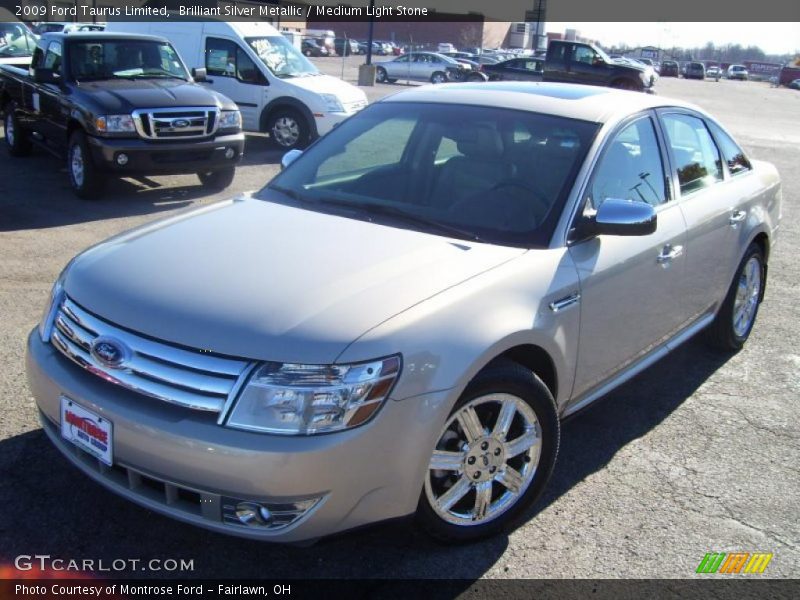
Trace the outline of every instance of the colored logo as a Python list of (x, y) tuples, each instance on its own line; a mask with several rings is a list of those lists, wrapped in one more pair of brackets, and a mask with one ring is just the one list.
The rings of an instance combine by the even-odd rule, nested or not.
[(130, 355), (130, 351), (124, 343), (114, 338), (108, 337), (99, 337), (91, 344), (91, 355), (99, 362), (103, 365), (110, 368), (121, 368)]
[(725, 574), (754, 573), (763, 573), (773, 557), (773, 553), (756, 553), (740, 552), (728, 553), (721, 552), (717, 553), (706, 553), (697, 568), (696, 573), (712, 574), (715, 573)]

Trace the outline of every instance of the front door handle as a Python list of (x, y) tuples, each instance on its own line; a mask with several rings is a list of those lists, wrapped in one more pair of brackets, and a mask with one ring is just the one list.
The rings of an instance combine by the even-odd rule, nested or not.
[(580, 299), (580, 293), (574, 292), (567, 296), (554, 301), (549, 304), (549, 308), (555, 313), (557, 313), (573, 305), (578, 303)]
[(673, 246), (667, 243), (662, 249), (661, 253), (656, 258), (657, 263), (666, 267), (676, 258), (682, 255), (683, 251), (683, 247), (679, 245), (677, 246)]
[(739, 224), (744, 221), (747, 215), (745, 211), (740, 210), (736, 210), (732, 212), (732, 213), (729, 219), (729, 224), (734, 228), (738, 227)]

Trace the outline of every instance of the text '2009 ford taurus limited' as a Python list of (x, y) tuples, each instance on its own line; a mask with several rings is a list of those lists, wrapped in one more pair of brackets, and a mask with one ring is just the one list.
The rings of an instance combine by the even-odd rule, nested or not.
[(365, 109), (307, 149), (284, 158), (284, 170), (256, 195), (215, 204), (134, 230), (89, 249), (71, 262), (58, 279), (40, 325), (30, 337), (26, 366), (47, 436), (80, 470), (115, 492), (155, 511), (217, 531), (266, 540), (302, 542), (377, 521), (414, 514), (438, 538), (455, 541), (479, 538), (513, 525), (542, 491), (556, 463), (560, 419), (581, 409), (704, 328), (716, 347), (739, 350), (753, 328), (780, 219), (780, 180), (773, 166), (750, 159), (716, 120), (690, 105), (624, 91), (554, 84), (492, 83), (427, 87), (398, 94)]

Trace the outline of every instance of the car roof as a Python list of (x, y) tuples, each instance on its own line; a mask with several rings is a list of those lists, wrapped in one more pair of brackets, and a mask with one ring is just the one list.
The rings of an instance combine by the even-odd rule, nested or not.
[(46, 33), (41, 36), (42, 40), (58, 39), (79, 40), (131, 40), (154, 41), (164, 42), (168, 41), (165, 37), (145, 34), (132, 33), (96, 31), (86, 31), (84, 32), (72, 32), (68, 33), (60, 32), (50, 32)]
[(610, 122), (647, 109), (667, 106), (686, 108), (703, 113), (698, 107), (682, 101), (649, 94), (619, 90), (605, 87), (570, 84), (530, 82), (479, 82), (475, 83), (452, 83), (436, 86), (430, 85), (422, 86), (384, 98), (381, 102), (414, 102), (471, 105), (515, 109), (600, 123)]

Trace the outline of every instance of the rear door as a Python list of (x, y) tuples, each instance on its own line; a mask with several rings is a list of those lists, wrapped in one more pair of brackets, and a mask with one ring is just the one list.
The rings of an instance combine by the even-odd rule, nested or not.
[[(659, 115), (669, 150), (673, 177), (679, 196), (679, 204), (687, 222), (687, 248), (686, 252), (687, 290), (685, 300), (690, 316), (697, 317), (716, 309), (726, 294), (734, 271), (740, 259), (741, 234), (748, 210), (747, 203), (751, 166), (741, 150), (717, 125), (713, 137), (708, 124), (701, 115), (687, 110), (661, 109)], [(714, 137), (723, 142), (726, 155), (722, 154)]]
[(566, 81), (570, 81), (568, 72), (569, 58), (571, 51), (572, 44), (564, 43), (551, 43), (548, 49), (544, 67), (544, 77), (545, 81), (561, 82)]
[[(32, 107), (36, 115), (36, 129), (52, 143), (58, 146), (64, 146), (66, 142), (65, 135), (68, 112), (62, 105), (62, 93), (59, 85), (52, 83), (33, 83)], [(52, 69), (54, 73), (61, 75), (63, 48), (60, 40), (53, 40), (47, 46), (42, 64), (43, 68)]]
[(680, 208), (673, 199), (666, 175), (664, 148), (659, 142), (654, 114), (644, 113), (621, 125), (605, 144), (584, 194), (578, 218), (591, 214), (609, 197), (650, 203), (657, 212), (657, 231), (647, 236), (631, 237), (603, 235), (571, 243), (569, 251), (578, 269), (581, 283), (580, 297), (581, 325), (578, 362), (573, 397), (577, 399), (593, 390), (676, 333), (686, 321), (684, 305), (686, 227)]

